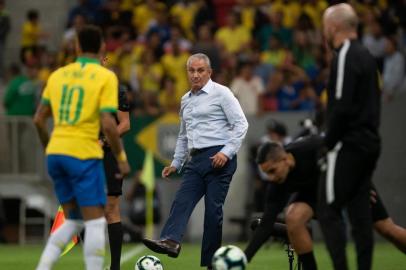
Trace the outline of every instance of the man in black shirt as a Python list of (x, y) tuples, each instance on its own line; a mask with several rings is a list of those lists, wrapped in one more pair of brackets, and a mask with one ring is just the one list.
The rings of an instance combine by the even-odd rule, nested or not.
[(301, 235), (305, 237), (307, 241), (306, 243), (310, 242), (310, 247), (305, 246), (294, 239), (290, 239), (291, 242), (303, 264), (305, 270), (312, 269), (316, 269), (316, 263), (312, 252), (311, 237), (306, 228), (306, 223), (314, 216), (317, 199), (317, 191), (318, 181), (320, 173), (318, 165), (319, 152), (323, 145), (323, 140), (318, 136), (310, 136), (308, 138), (291, 143), (284, 147), (277, 143), (271, 142), (264, 143), (259, 149), (256, 160), (260, 168), (267, 176), (271, 183), (268, 186), (265, 210), (261, 221), (245, 251), (248, 260), (250, 261), (259, 248), (271, 235), (277, 216), (284, 208), (289, 201), (290, 209), (292, 205), (298, 205), (302, 208), (294, 208), (305, 214), (302, 217), (305, 231), (300, 231)]
[(371, 179), (380, 151), (380, 137), (378, 133), (380, 117), (380, 92), (378, 80), (378, 69), (374, 59), (367, 50), (357, 39), (357, 32), (358, 18), (352, 7), (346, 3), (330, 6), (325, 12), (323, 18), (323, 26), (325, 39), (328, 44), (336, 53), (332, 60), (329, 81), (327, 88), (328, 96), (325, 145), (328, 151), (327, 158), (327, 170), (325, 180), (320, 182), (320, 193), (318, 217), (327, 246), (336, 270), (348, 270), (345, 248), (346, 244), (344, 220), (342, 216), (342, 210), (347, 209), (349, 220), (352, 226), (352, 235), (356, 245), (358, 269), (371, 269), (373, 248), (372, 222), (369, 197), (371, 185)]
[[(111, 261), (110, 270), (119, 270), (120, 268), (121, 250), (123, 238), (123, 230), (121, 222), (120, 209), (119, 210), (120, 197), (122, 194), (122, 189), (123, 179), (118, 168), (117, 162), (103, 134), (100, 134), (100, 140), (103, 145), (104, 155), (103, 161), (107, 186), (107, 201), (105, 209), (105, 216), (106, 216), (110, 248)], [(119, 102), (118, 111), (116, 117), (118, 134), (121, 136), (130, 129), (129, 111), (130, 107), (127, 101), (126, 94), (127, 96), (127, 87), (121, 83), (119, 86)]]
[[(316, 136), (309, 136), (288, 145), (284, 148), (279, 143), (269, 142), (265, 143), (258, 149), (257, 162), (264, 173), (268, 176), (271, 185), (266, 207), (262, 219), (245, 251), (249, 262), (259, 248), (270, 237), (277, 216), (287, 204), (289, 205), (285, 216), (289, 239), (296, 252), (297, 252), (305, 270), (317, 269), (313, 253), (312, 240), (306, 224), (316, 215), (318, 179), (320, 175), (319, 162), (319, 153), (323, 147), (323, 138)], [(406, 253), (406, 229), (396, 225), (388, 215), (382, 202), (373, 188), (374, 198), (371, 209), (375, 230), (398, 247), (402, 252)]]

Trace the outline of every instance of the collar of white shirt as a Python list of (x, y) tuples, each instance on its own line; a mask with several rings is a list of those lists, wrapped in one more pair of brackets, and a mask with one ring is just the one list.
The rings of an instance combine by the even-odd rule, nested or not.
[[(197, 95), (201, 93), (201, 91), (203, 91), (208, 94), (209, 94), (214, 85), (214, 83), (210, 78), (207, 83), (204, 85), (202, 89), (201, 89), (196, 93)], [(192, 94), (192, 91), (190, 89), (189, 94), (189, 98)]]

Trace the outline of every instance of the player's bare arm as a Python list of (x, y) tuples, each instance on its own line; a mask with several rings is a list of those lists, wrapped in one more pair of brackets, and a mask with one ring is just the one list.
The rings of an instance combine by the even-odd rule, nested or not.
[(130, 130), (130, 123), (129, 112), (122, 111), (118, 110), (117, 115), (119, 123), (117, 126), (117, 130), (120, 137)]
[(116, 123), (114, 117), (109, 113), (102, 113), (101, 116), (102, 129), (113, 152), (116, 157), (120, 171), (123, 175), (127, 175), (130, 171), (130, 169), (124, 149), (120, 139)]
[(47, 146), (49, 140), (49, 136), (47, 126), (47, 119), (52, 116), (52, 111), (50, 106), (45, 104), (40, 104), (34, 116), (34, 123), (36, 127), (40, 140), (44, 148)]

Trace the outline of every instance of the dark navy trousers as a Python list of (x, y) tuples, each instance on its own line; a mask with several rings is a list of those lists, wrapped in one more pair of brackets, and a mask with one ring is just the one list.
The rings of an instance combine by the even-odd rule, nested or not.
[(183, 237), (189, 219), (196, 205), (203, 196), (205, 204), (204, 229), (201, 253), (201, 266), (210, 266), (212, 257), (216, 250), (221, 246), (222, 234), (223, 212), (223, 207), (232, 177), (236, 169), (237, 165), (236, 157), (230, 160), (221, 168), (214, 168), (210, 158), (222, 149), (222, 146), (216, 146), (201, 150), (192, 156), (190, 161), (186, 164), (183, 176), (183, 181), (176, 195), (170, 211), (169, 217), (161, 233), (161, 239), (170, 239), (180, 243)]

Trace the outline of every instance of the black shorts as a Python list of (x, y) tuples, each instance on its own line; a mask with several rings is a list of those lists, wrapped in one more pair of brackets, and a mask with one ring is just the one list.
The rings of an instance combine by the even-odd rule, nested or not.
[(122, 189), (123, 179), (118, 178), (117, 180), (116, 175), (120, 173), (117, 162), (111, 150), (109, 149), (104, 148), (104, 156), (103, 161), (105, 174), (106, 178), (107, 188), (107, 195), (110, 196), (118, 196), (122, 195)]
[[(316, 219), (317, 194), (316, 189), (305, 189), (305, 190), (292, 193), (289, 199), (288, 205), (297, 202), (302, 202), (307, 204), (313, 209)], [(374, 186), (372, 186), (372, 190), (376, 191), (376, 203), (371, 202), (371, 210), (372, 218), (373, 222), (375, 222), (386, 219), (389, 217), (388, 213), (379, 195)]]
[(314, 215), (314, 219), (316, 215), (317, 201), (317, 189), (315, 188), (310, 188), (308, 189), (304, 189), (300, 191), (292, 193), (289, 199), (288, 205), (289, 205), (293, 203), (302, 202), (307, 204), (311, 207), (313, 211), (315, 216)]
[(377, 196), (376, 197), (376, 203), (373, 203), (372, 201), (371, 205), (372, 219), (374, 223), (380, 220), (383, 220), (388, 218), (389, 216), (385, 207), (380, 197), (375, 188), (376, 187), (371, 188), (376, 192)]

